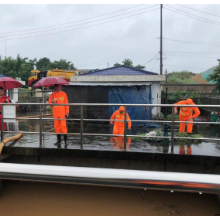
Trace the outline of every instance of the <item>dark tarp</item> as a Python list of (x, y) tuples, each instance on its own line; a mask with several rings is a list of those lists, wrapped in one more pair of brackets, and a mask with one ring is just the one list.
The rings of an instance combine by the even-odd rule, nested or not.
[[(119, 87), (110, 87), (109, 90), (109, 103), (115, 104), (119, 103), (130, 104), (152, 104), (152, 100), (151, 85), (143, 86), (137, 86), (127, 87), (123, 86)], [(127, 112), (132, 120), (151, 120), (152, 118), (152, 112), (153, 107), (127, 107)], [(158, 127), (158, 125), (151, 123), (136, 122), (132, 122), (132, 126), (136, 126), (143, 125), (146, 127)], [(109, 118), (119, 107), (117, 106), (110, 106), (109, 109)]]

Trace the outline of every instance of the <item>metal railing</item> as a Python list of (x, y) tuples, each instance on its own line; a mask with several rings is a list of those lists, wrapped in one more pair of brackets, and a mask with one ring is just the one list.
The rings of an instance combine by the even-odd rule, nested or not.
[[(3, 127), (4, 119), (20, 119), (24, 120), (24, 117), (6, 118), (3, 117), (4, 111), (3, 105), (38, 105), (40, 110), (40, 118), (25, 118), (25, 120), (39, 120), (40, 124), (40, 128), (39, 132), (22, 132), (25, 134), (39, 134), (39, 143), (40, 147), (43, 147), (42, 134), (63, 134), (61, 133), (43, 132), (42, 127), (42, 122), (45, 120), (57, 120), (76, 121), (80, 121), (80, 133), (68, 133), (69, 135), (73, 135), (80, 136), (81, 142), (81, 149), (83, 149), (83, 136), (95, 136), (118, 137), (124, 137), (124, 150), (126, 150), (127, 137), (131, 137), (146, 138), (146, 136), (142, 135), (127, 135), (127, 126), (125, 126), (124, 135), (103, 134), (93, 133), (84, 133), (84, 121), (95, 122), (121, 121), (126, 125), (128, 121), (134, 122), (153, 123), (171, 123), (171, 136), (159, 136), (147, 137), (152, 138), (171, 139), (171, 153), (175, 152), (174, 151), (174, 140), (177, 139), (203, 140), (220, 141), (220, 138), (204, 138), (180, 137), (174, 136), (174, 127), (175, 123), (183, 123), (188, 124), (186, 123), (197, 124), (216, 124), (216, 122), (191, 122), (174, 121), (174, 107), (189, 107), (189, 105), (183, 105), (161, 104), (115, 104), (93, 103), (78, 103), (60, 104), (38, 103), (1, 103), (1, 113), (2, 117), (1, 124), (2, 129), (1, 130), (1, 140), (3, 141), (4, 137), (4, 133), (17, 133), (17, 131), (4, 131)], [(125, 116), (127, 112), (127, 107), (172, 107), (172, 121), (160, 120), (127, 120), (126, 116), (123, 120), (98, 119), (84, 119), (83, 115), (84, 111), (84, 107), (89, 106), (125, 106)], [(50, 118), (44, 118), (42, 110), (44, 106), (69, 106), (73, 107), (77, 106), (80, 107), (80, 118), (75, 119), (73, 118), (64, 119)], [(220, 108), (220, 105), (190, 105), (190, 107), (209, 107)]]
[(44, 165), (19, 164), (13, 163), (8, 163), (0, 162), (0, 179), (6, 179), (23, 181), (34, 181), (58, 183), (95, 185), (99, 186), (120, 187), (145, 189), (169, 190), (173, 191), (198, 192), (201, 194), (205, 193), (220, 194), (220, 175), (206, 174), (189, 173), (167, 172), (155, 171), (135, 170), (121, 169), (99, 168), (77, 167), (66, 166)]

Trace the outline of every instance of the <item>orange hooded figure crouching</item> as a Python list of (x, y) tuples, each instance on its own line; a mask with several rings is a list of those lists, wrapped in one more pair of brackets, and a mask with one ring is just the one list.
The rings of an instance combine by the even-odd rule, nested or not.
[[(109, 123), (113, 124), (113, 120), (115, 120), (115, 121), (113, 129), (113, 134), (116, 135), (124, 135), (124, 127), (125, 129), (124, 119), (125, 113), (124, 115), (125, 109), (123, 106), (120, 106), (119, 110), (116, 110), (112, 115), (110, 120), (112, 121)], [(131, 124), (132, 126), (128, 113), (126, 113), (126, 119), (128, 123), (128, 129), (131, 129)]]
[[(183, 106), (185, 107), (180, 107), (179, 115), (180, 121), (185, 121), (192, 122), (194, 118), (197, 118), (200, 114), (200, 109), (199, 111), (198, 107), (191, 107)], [(195, 105), (195, 104), (192, 99), (188, 98), (190, 99), (184, 100), (174, 104), (175, 105)], [(191, 134), (193, 129), (193, 124), (189, 123), (187, 123), (187, 132)], [(180, 133), (184, 133), (185, 131), (185, 127), (186, 123), (180, 123), (180, 127), (179, 131)], [(175, 114), (177, 114), (178, 113), (177, 108), (176, 106), (175, 108)], [(194, 111), (194, 115), (193, 113)]]

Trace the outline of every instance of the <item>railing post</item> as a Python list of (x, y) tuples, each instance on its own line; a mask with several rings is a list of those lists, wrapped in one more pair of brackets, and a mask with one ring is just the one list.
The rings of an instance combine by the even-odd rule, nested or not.
[(172, 117), (171, 132), (171, 153), (174, 153), (174, 107), (172, 107)]
[(83, 106), (79, 106), (81, 107), (80, 111), (81, 119), (80, 124), (80, 128), (81, 142), (81, 149), (83, 149)]
[(42, 106), (40, 103), (40, 127), (39, 136), (40, 134), (39, 139), (39, 144), (41, 148), (42, 146)]
[(127, 122), (126, 118), (127, 112), (127, 106), (125, 106), (124, 119), (124, 150), (126, 150), (127, 136), (126, 137), (127, 133), (127, 123), (125, 122)]
[(4, 139), (4, 124), (3, 111), (3, 104), (1, 104), (1, 143)]

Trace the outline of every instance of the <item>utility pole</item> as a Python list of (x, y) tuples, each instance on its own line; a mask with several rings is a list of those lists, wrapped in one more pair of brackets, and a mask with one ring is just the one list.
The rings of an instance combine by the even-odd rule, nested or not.
[(166, 78), (166, 85), (167, 83), (167, 70), (165, 70)]
[(163, 4), (161, 4), (160, 7), (160, 75), (164, 74), (163, 73), (163, 62), (162, 64), (163, 57), (162, 54), (163, 56), (162, 47), (162, 37), (163, 39), (162, 30), (162, 14)]

